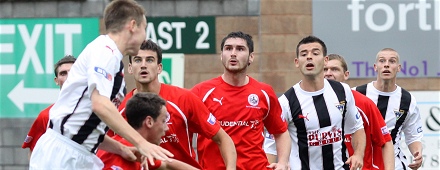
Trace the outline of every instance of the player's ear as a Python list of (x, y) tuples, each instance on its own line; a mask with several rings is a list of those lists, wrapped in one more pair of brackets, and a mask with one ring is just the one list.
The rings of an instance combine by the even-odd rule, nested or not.
[(152, 128), (154, 124), (154, 120), (151, 116), (147, 116), (145, 120), (144, 119), (144, 124), (147, 126), (145, 127)]

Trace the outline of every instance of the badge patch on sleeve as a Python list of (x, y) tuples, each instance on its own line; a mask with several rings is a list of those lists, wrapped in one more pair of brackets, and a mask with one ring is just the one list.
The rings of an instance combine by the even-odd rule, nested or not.
[(216, 119), (212, 114), (211, 112), (210, 114), (207, 121), (209, 124), (214, 125), (216, 121)]
[(94, 70), (95, 72), (102, 75), (107, 79), (110, 81), (112, 81), (112, 77), (111, 74), (110, 74), (105, 70), (104, 69), (99, 67), (95, 67)]
[(389, 129), (388, 131), (387, 126), (385, 126), (381, 128), (382, 134), (384, 135), (389, 134)]

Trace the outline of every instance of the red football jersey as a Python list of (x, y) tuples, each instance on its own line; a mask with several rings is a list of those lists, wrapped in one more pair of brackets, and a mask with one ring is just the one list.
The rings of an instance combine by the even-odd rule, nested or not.
[[(268, 169), (265, 167), (269, 164), (264, 151), (262, 148), (264, 139), (263, 133), (264, 127), (272, 134), (279, 134), (287, 131), (287, 126), (281, 113), (282, 111), (277, 98), (273, 90), (269, 85), (259, 82), (254, 79), (249, 77), (249, 84), (240, 87), (232, 86), (223, 81), (222, 77), (219, 77), (203, 82), (195, 86), (192, 90), (196, 95), (200, 97), (206, 106), (220, 123), (221, 127), (228, 133), (234, 142), (237, 152), (237, 169)], [(197, 142), (199, 161), (203, 168), (210, 169), (225, 169), (220, 152), (213, 141), (200, 136)]]
[(48, 107), (40, 112), (38, 116), (35, 120), (30, 129), (22, 145), (22, 147), (23, 149), (28, 148), (30, 148), (31, 152), (33, 150), (39, 138), (46, 132), (47, 126), (49, 119), (49, 110), (52, 108), (53, 104)]
[[(366, 146), (364, 154), (363, 166), (362, 170), (377, 169), (384, 169), (384, 164), (382, 154), (382, 146), (387, 142), (391, 140), (391, 136), (388, 130), (385, 122), (380, 112), (374, 102), (362, 94), (354, 90), (352, 90), (356, 105), (358, 108), (360, 114), (362, 115), (364, 128), (366, 136)], [(350, 156), (354, 153), (351, 141), (351, 135), (346, 135), (345, 143)]]
[[(124, 158), (119, 155), (107, 152), (99, 149), (96, 155), (101, 159), (104, 164), (104, 166), (103, 170), (140, 170), (142, 169), (140, 163), (126, 160)], [(132, 144), (127, 141), (123, 138), (117, 135), (116, 135), (112, 138), (127, 146), (133, 146)], [(158, 169), (161, 165), (162, 162), (160, 160), (156, 160), (154, 161), (155, 165), (154, 166), (150, 165), (148, 166), (149, 170), (153, 170)]]
[[(174, 86), (163, 84), (161, 84), (159, 95), (160, 96), (167, 101), (166, 107), (171, 119), (166, 121), (169, 128), (164, 137), (162, 137), (160, 146), (174, 154), (174, 159), (179, 160), (200, 169), (202, 168), (196, 160), (196, 155), (192, 146), (192, 141), (193, 133), (197, 133), (201, 136), (211, 139), (220, 129), (220, 125), (198, 97), (189, 91), (185, 89)], [(125, 107), (126, 103), (133, 95), (134, 89), (131, 92), (127, 94), (124, 100), (119, 107), (121, 113), (125, 118)], [(223, 162), (222, 158), (219, 159)], [(214, 147), (218, 149), (218, 146)]]

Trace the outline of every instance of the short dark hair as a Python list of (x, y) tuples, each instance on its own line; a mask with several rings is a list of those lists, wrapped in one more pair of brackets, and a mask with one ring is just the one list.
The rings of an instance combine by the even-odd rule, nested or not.
[(337, 60), (341, 62), (341, 66), (342, 66), (344, 72), (347, 71), (348, 71), (348, 67), (346, 62), (344, 58), (340, 55), (336, 54), (330, 54), (328, 55), (329, 61), (332, 60), (336, 59)]
[(145, 18), (145, 12), (144, 8), (135, 1), (133, 0), (113, 0), (113, 1), (109, 3), (106, 7), (104, 11), (104, 24), (107, 32), (110, 32), (115, 33), (121, 31), (126, 22), (132, 20), (133, 18), (136, 22), (138, 26), (142, 23), (143, 17)]
[(160, 113), (162, 106), (165, 106), (166, 102), (164, 102), (166, 101), (156, 94), (149, 92), (138, 92), (137, 94), (133, 95), (133, 97), (129, 99), (126, 105), (126, 109), (125, 110), (127, 121), (134, 129), (138, 129), (142, 127), (142, 124), (148, 115), (154, 119), (152, 120), (156, 120)]
[(299, 55), (299, 46), (303, 44), (315, 43), (316, 42), (320, 44), (322, 46), (323, 50), (323, 55), (326, 56), (327, 54), (327, 49), (325, 44), (322, 40), (315, 36), (311, 35), (309, 36), (308, 36), (302, 39), (298, 44), (296, 48), (296, 56), (298, 59)]
[(72, 64), (76, 61), (76, 58), (74, 56), (70, 55), (67, 55), (65, 56), (57, 62), (54, 66), (54, 71), (55, 77), (58, 77), (58, 69), (61, 65), (69, 63), (73, 63)]
[(254, 46), (252, 38), (252, 36), (248, 34), (244, 33), (240, 31), (236, 32), (232, 32), (230, 33), (225, 37), (224, 37), (221, 43), (221, 47), (220, 48), (222, 52), (226, 40), (230, 38), (240, 38), (246, 40), (248, 48), (249, 48), (249, 53), (252, 53), (254, 50)]
[[(160, 46), (159, 46), (154, 42), (149, 39), (144, 41), (143, 42), (140, 47), (140, 50), (150, 50), (156, 52), (157, 56), (157, 64), (163, 63), (162, 62), (162, 50)], [(134, 56), (130, 56), (129, 54), (129, 63), (132, 63), (132, 57)]]

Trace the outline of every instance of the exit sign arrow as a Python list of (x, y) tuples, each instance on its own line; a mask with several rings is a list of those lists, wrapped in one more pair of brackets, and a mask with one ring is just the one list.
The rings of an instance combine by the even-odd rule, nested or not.
[(25, 88), (24, 85), (24, 81), (22, 80), (9, 92), (8, 97), (21, 111), (24, 111), (24, 105), (25, 103), (38, 104), (47, 104), (54, 103), (58, 97), (59, 93), (59, 89), (51, 88)]

